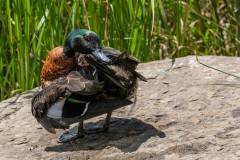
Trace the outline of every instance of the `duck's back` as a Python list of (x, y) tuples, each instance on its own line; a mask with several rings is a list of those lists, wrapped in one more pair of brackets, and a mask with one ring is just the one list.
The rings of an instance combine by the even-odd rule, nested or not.
[(51, 82), (52, 81), (60, 77), (68, 74), (71, 70), (77, 66), (77, 62), (75, 58), (76, 57), (68, 57), (63, 55), (63, 48), (64, 47), (60, 46), (53, 49), (49, 52), (45, 62), (42, 68), (41, 73), (41, 84), (42, 88), (43, 88), (50, 84)]

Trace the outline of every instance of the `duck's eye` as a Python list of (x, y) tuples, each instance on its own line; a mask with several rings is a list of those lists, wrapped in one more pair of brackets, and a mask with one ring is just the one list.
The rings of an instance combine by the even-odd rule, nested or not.
[(89, 41), (90, 40), (88, 36), (84, 36), (84, 40)]

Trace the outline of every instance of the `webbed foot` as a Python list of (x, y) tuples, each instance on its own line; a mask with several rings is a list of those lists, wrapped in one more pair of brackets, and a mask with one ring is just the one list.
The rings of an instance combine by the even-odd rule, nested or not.
[(106, 117), (104, 125), (102, 127), (98, 126), (93, 127), (89, 129), (88, 128), (87, 134), (96, 134), (106, 132), (110, 131), (109, 130), (109, 125), (111, 117), (111, 113), (113, 112), (108, 112)]
[(88, 129), (87, 132), (88, 135), (93, 134), (97, 134), (105, 132), (108, 132), (109, 130), (109, 126), (104, 125), (102, 126), (95, 126)]
[(83, 138), (84, 136), (84, 134), (86, 134), (84, 130), (83, 129), (83, 122), (79, 122), (78, 128), (77, 126), (76, 126), (65, 132), (61, 135), (58, 141), (60, 143), (65, 143), (79, 138)]

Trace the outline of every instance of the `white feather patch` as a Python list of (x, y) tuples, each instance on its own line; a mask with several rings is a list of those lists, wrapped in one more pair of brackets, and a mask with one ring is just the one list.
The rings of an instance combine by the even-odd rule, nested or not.
[(58, 119), (58, 118), (62, 118), (62, 112), (63, 108), (66, 98), (58, 98), (61, 100), (59, 100), (55, 103), (48, 109), (47, 116), (51, 118)]

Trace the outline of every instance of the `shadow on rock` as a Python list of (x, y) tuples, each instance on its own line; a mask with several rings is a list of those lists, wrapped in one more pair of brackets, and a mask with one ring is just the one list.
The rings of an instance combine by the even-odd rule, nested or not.
[[(110, 147), (108, 146), (113, 146), (117, 148), (122, 150), (124, 152), (132, 152), (137, 150), (142, 143), (146, 142), (149, 138), (157, 136), (161, 138), (162, 138), (166, 137), (165, 133), (161, 131), (159, 131), (151, 125), (144, 122), (138, 119), (134, 118), (129, 119), (117, 118), (112, 118), (111, 120), (110, 129), (108, 133), (88, 135), (87, 134), (84, 138), (75, 140), (71, 142), (48, 147), (45, 148), (45, 151), (50, 152), (66, 152), (70, 151), (89, 150), (100, 150)], [(100, 125), (102, 121), (99, 121), (95, 123), (88, 123), (84, 125), (85, 129), (87, 129), (95, 125)]]

